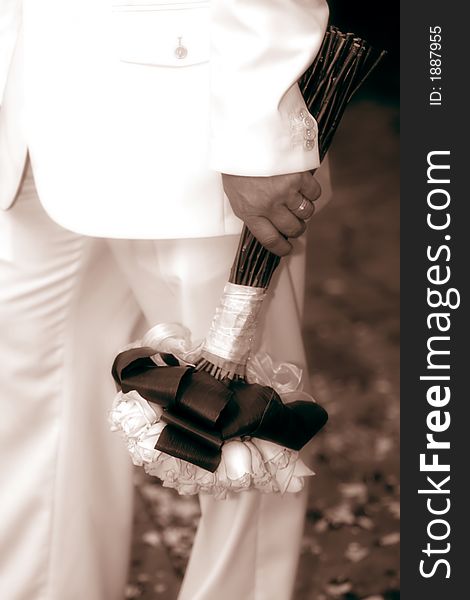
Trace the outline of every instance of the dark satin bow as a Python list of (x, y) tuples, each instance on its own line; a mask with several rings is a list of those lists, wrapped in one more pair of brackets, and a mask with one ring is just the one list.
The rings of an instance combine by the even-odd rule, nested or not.
[(177, 358), (170, 354), (159, 354), (166, 366), (159, 366), (150, 358), (156, 354), (152, 348), (142, 347), (121, 352), (115, 359), (112, 370), (114, 380), (124, 394), (135, 389), (146, 401), (158, 404), (164, 411), (161, 419), (168, 424), (160, 434), (156, 449), (199, 466), (211, 472), (216, 471), (221, 459), (221, 448), (224, 442), (234, 437), (247, 436), (263, 439), (294, 450), (300, 450), (326, 423), (328, 416), (325, 410), (316, 403), (300, 400), (285, 405), (279, 396), (272, 388), (239, 380), (231, 382), (227, 385), (203, 371), (196, 371), (192, 366), (181, 366)]

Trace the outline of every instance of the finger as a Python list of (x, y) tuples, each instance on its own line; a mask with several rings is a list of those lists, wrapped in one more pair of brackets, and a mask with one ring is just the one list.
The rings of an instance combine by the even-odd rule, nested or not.
[(310, 219), (315, 211), (315, 207), (313, 203), (307, 198), (306, 198), (299, 193), (287, 200), (286, 205), (292, 215), (303, 221)]
[[(295, 238), (303, 234), (306, 228), (305, 222), (299, 218), (290, 210), (285, 206), (279, 206), (270, 214), (269, 219), (276, 229), (289, 238)], [(310, 206), (313, 205), (308, 201), (306, 201)], [(305, 211), (299, 211), (300, 214)]]
[(321, 187), (316, 178), (308, 172), (304, 172), (302, 176), (300, 188), (300, 193), (309, 200), (313, 202), (319, 198), (321, 194)]
[(269, 220), (263, 217), (255, 217), (246, 222), (247, 226), (260, 243), (271, 252), (279, 256), (285, 256), (291, 251), (292, 246), (273, 225)]

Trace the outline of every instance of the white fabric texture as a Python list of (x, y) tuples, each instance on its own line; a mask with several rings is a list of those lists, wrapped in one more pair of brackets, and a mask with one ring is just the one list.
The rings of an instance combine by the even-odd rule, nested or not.
[(10, 206), (16, 195), (24, 170), (27, 152), (27, 146), (23, 130), (24, 122), (23, 63), (23, 44), (21, 30), (15, 40), (15, 44), (11, 62), (9, 64), (9, 84), (6, 88), (0, 110), (0, 209)]
[(127, 572), (132, 505), (131, 471), (127, 454), (109, 430), (106, 415), (115, 388), (107, 375), (116, 347), (127, 341), (133, 322), (133, 303), (101, 241), (86, 239), (58, 227), (44, 212), (38, 201), (30, 173), (13, 210), (0, 213), (0, 428), (0, 597), (10, 600), (112, 600), (121, 598)]
[[(133, 337), (134, 327), (170, 321), (182, 322), (190, 328), (195, 339), (204, 337), (225, 284), (238, 241), (237, 236), (203, 239), (147, 241), (86, 239), (57, 226), (41, 209), (29, 171), (13, 209), (0, 214), (0, 409), (4, 417), (0, 424), (0, 597), (21, 600), (121, 600), (128, 558), (132, 488), (127, 451), (108, 429), (107, 416), (114, 393), (109, 371), (114, 354)], [(293, 587), (303, 521), (305, 494), (276, 497), (247, 492), (227, 501), (202, 498), (202, 518), (180, 596), (180, 600), (288, 600)], [(285, 359), (305, 367), (300, 325), (304, 256), (301, 242), (295, 254), (281, 267), (273, 293), (266, 299), (261, 324), (263, 334), (257, 345), (278, 360)]]
[[(54, 220), (68, 229), (90, 236), (137, 239), (162, 239), (208, 237), (240, 233), (241, 225), (223, 192), (220, 172), (260, 176), (311, 170), (319, 165), (317, 143), (307, 150), (300, 114), (306, 107), (295, 82), (315, 56), (325, 31), (328, 12), (326, 0), (221, 0), (180, 2), (100, 0), (15, 0), (22, 5), (23, 50), (17, 43), (4, 94), (11, 98), (10, 107), (24, 105), (24, 111), (2, 109), (4, 121), (15, 121), (0, 127), (0, 180), (11, 184), (0, 188), (0, 207), (11, 206), (22, 169), (17, 157), (24, 157), (29, 149), (41, 201)], [(22, 129), (22, 136), (6, 136), (6, 130)], [(179, 60), (175, 53), (180, 45), (187, 54)], [(9, 38), (17, 29), (17, 22), (9, 27)], [(5, 7), (0, 2), (0, 18)]]
[(2, 0), (0, 8), (0, 107), (2, 104), (2, 98), (11, 61), (13, 50), (15, 46), (21, 19), (21, 4), (16, 0)]

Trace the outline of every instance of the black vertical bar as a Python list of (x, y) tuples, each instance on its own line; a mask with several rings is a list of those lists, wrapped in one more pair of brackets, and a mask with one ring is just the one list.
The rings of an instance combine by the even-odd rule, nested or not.
[[(468, 304), (470, 249), (470, 195), (467, 178), (470, 173), (468, 141), (470, 108), (467, 96), (469, 63), (468, 23), (464, 15), (465, 3), (430, 0), (421, 3), (404, 0), (401, 4), (401, 157), (402, 305), (401, 427), (402, 435), (402, 597), (406, 600), (458, 600), (469, 597), (467, 575), (470, 571), (468, 546), (470, 531), (469, 467), (470, 451), (469, 391), (466, 376), (470, 371), (468, 338), (470, 334)], [(425, 454), (424, 463), (429, 464), (435, 459), (441, 465), (449, 465), (450, 471), (425, 471), (420, 465), (420, 454)], [(430, 306), (430, 302), (439, 305), (439, 292), (455, 306), (460, 296), (460, 307)], [(429, 433), (436, 442), (450, 443), (450, 448), (427, 448)], [(428, 161), (451, 168), (431, 170), (428, 177)], [(450, 354), (428, 355), (428, 342), (433, 350), (449, 350)], [(439, 71), (430, 71), (438, 65), (429, 61), (440, 59), (440, 80), (430, 78), (439, 76)], [(445, 387), (449, 387), (450, 399), (445, 405)], [(423, 379), (419, 377), (446, 377), (450, 379)], [(445, 205), (449, 207), (438, 209), (428, 205)], [(449, 227), (434, 229), (445, 224), (450, 217)], [(430, 56), (433, 47), (439, 56)], [(429, 358), (436, 368), (429, 368)], [(442, 426), (443, 432), (432, 431)], [(432, 291), (428, 302), (428, 289)]]

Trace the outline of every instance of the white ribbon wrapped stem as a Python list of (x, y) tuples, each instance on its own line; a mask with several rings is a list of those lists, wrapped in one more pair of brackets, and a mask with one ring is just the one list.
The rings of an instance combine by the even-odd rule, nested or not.
[(231, 283), (227, 283), (204, 344), (201, 356), (225, 372), (244, 376), (246, 363), (249, 357), (256, 330), (257, 320), (265, 295), (265, 288), (260, 288), (240, 285)]

